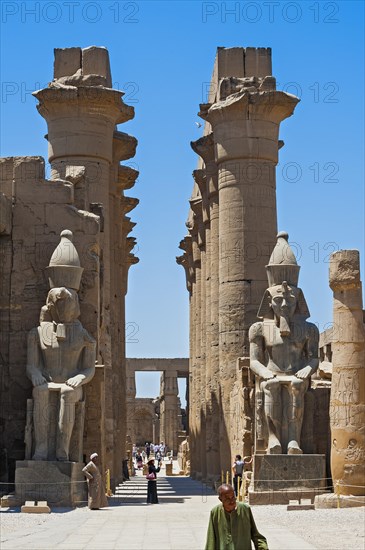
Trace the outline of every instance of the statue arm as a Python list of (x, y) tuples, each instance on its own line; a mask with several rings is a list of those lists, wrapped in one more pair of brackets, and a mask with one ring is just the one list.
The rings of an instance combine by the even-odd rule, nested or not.
[(249, 330), (250, 354), (250, 368), (254, 373), (256, 375), (266, 380), (274, 377), (274, 374), (266, 367), (264, 363), (265, 359), (265, 343), (264, 338), (262, 334), (262, 323), (259, 322), (252, 325)]
[(306, 366), (296, 373), (296, 377), (304, 379), (308, 378), (318, 369), (319, 363), (318, 353), (319, 339), (319, 332), (317, 326), (312, 323), (307, 323), (307, 339), (305, 347)]
[(75, 388), (81, 385), (88, 383), (93, 377), (95, 373), (96, 345), (95, 340), (84, 330), (84, 339), (85, 345), (82, 353), (81, 364), (81, 369), (72, 377), (67, 380), (66, 383), (68, 385)]
[(29, 332), (27, 340), (27, 358), (26, 373), (28, 377), (32, 382), (33, 386), (38, 386), (47, 383), (46, 379), (42, 373), (42, 360), (39, 341), (38, 328), (34, 328)]

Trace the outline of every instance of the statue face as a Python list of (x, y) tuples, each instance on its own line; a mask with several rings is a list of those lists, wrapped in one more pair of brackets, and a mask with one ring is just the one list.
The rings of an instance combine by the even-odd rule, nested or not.
[(65, 323), (74, 321), (79, 317), (80, 313), (77, 291), (63, 287), (59, 288), (54, 288), (49, 291), (47, 298), (47, 306), (51, 315), (53, 320), (58, 323)]
[(270, 305), (273, 310), (276, 317), (278, 318), (283, 317), (288, 320), (292, 318), (296, 309), (297, 301), (295, 290), (288, 286), (286, 282), (282, 282), (284, 284), (273, 287), (270, 291)]

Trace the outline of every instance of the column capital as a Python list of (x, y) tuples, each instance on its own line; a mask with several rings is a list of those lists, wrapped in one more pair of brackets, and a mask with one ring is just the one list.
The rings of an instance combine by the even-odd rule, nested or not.
[(290, 94), (274, 91), (259, 91), (253, 86), (242, 91), (233, 94), (213, 104), (202, 104), (199, 115), (212, 125), (215, 144), (215, 158), (217, 163), (238, 159), (248, 159), (265, 160), (277, 164), (279, 146), (278, 139), (280, 122), (291, 115), (299, 99)]
[(358, 289), (361, 286), (360, 273), (360, 259), (358, 250), (341, 250), (331, 254), (329, 270), (329, 283), (330, 287), (333, 291)]
[(206, 166), (210, 162), (215, 160), (214, 149), (214, 143), (213, 132), (204, 136), (195, 141), (192, 141), (190, 144), (193, 151), (199, 155), (203, 160)]
[(202, 220), (205, 225), (210, 222), (209, 213), (209, 207), (208, 190), (208, 186), (207, 188), (208, 183), (206, 175), (206, 169), (197, 169), (193, 171), (193, 177), (195, 182), (198, 187), (200, 194), (201, 198)]

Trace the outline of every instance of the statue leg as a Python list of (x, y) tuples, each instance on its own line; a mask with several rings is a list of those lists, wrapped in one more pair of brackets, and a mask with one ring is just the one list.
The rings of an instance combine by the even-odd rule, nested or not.
[(281, 406), (281, 387), (280, 382), (274, 378), (261, 382), (261, 388), (264, 392), (265, 399), (264, 406), (269, 437), (267, 450), (268, 454), (282, 454), (282, 449), (280, 440), (281, 438), (281, 417), (282, 413)]
[(289, 433), (288, 454), (302, 454), (302, 450), (300, 447), (300, 439), (304, 409), (304, 395), (308, 387), (308, 380), (298, 379), (294, 378), (292, 381), (290, 386), (291, 394), (291, 406), (289, 412), (289, 419), (288, 417), (289, 424), (288, 429)]
[(75, 419), (75, 403), (82, 399), (82, 387), (73, 388), (63, 384), (60, 393), (60, 403), (58, 427), (56, 457), (60, 461), (69, 461), (69, 449), (71, 437)]
[(34, 427), (35, 449), (33, 456), (33, 460), (47, 460), (48, 456), (48, 437), (49, 415), (49, 390), (47, 384), (42, 384), (33, 388), (34, 409), (33, 416)]

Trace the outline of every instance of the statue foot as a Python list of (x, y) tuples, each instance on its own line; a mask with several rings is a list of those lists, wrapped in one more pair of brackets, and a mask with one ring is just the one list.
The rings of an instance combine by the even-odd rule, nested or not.
[(288, 454), (303, 454), (303, 452), (299, 446), (297, 442), (298, 441), (293, 440), (289, 442), (288, 447)]
[(41, 461), (47, 461), (47, 453), (39, 453), (35, 452), (32, 458), (32, 460)]
[(269, 436), (268, 454), (282, 454), (282, 449), (281, 445), (279, 441), (276, 437), (272, 437), (271, 439)]

